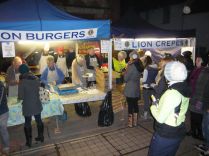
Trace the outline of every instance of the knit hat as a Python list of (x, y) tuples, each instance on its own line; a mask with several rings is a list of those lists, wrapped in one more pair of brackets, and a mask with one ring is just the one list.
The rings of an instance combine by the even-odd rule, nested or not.
[(138, 55), (137, 51), (132, 51), (129, 55), (130, 58), (135, 59), (139, 58), (139, 53)]
[(170, 82), (180, 82), (184, 81), (187, 77), (187, 70), (184, 64), (180, 62), (176, 61), (171, 61), (173, 62), (168, 62), (165, 67), (164, 72), (165, 78)]
[(30, 72), (29, 71), (29, 67), (25, 64), (23, 64), (19, 66), (19, 72), (22, 74)]
[(152, 56), (151, 52), (147, 50), (145, 53), (145, 56), (150, 56), (151, 57)]

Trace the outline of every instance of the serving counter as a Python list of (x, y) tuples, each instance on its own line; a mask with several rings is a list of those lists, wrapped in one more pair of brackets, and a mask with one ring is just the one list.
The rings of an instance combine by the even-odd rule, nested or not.
[[(59, 95), (56, 93), (50, 93), (50, 101), (47, 102), (43, 104), (43, 110), (41, 114), (42, 118), (45, 118), (53, 116), (62, 115), (64, 110), (63, 104), (72, 104), (84, 102), (96, 101), (103, 100), (105, 97), (106, 93), (96, 89), (88, 89), (82, 90), (80, 89), (78, 93), (74, 94), (66, 95)], [(18, 101), (17, 98), (18, 97), (9, 97), (8, 100), (9, 111), (9, 115), (8, 126), (12, 126), (17, 125), (24, 123), (24, 118), (22, 114), (22, 104), (21, 106), (22, 101)]]
[(97, 89), (88, 89), (84, 90), (79, 90), (79, 93), (68, 95), (61, 95), (59, 96), (60, 98), (60, 102), (61, 100), (62, 104), (72, 104), (84, 102), (99, 101), (104, 99), (106, 94), (106, 93), (103, 92)]

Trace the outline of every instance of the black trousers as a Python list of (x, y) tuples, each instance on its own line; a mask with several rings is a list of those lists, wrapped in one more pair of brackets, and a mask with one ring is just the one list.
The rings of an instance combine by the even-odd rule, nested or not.
[[(31, 127), (32, 116), (24, 116), (25, 118), (25, 125), (23, 125), (27, 128)], [(43, 123), (41, 118), (41, 114), (36, 114), (38, 115), (34, 115), (37, 126), (41, 126)]]
[(128, 112), (129, 114), (138, 113), (139, 111), (138, 102), (138, 98), (136, 98), (126, 97), (126, 100), (128, 104)]
[(191, 111), (190, 113), (190, 117), (191, 123), (190, 122), (191, 126), (191, 129), (192, 135), (196, 137), (197, 136), (202, 136), (202, 123), (203, 115), (199, 113), (196, 113)]

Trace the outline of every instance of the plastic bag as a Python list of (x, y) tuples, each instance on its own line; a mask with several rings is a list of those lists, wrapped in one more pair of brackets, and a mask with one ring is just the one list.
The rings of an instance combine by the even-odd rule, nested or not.
[(111, 91), (109, 91), (106, 96), (101, 106), (98, 118), (98, 126), (102, 127), (107, 126), (109, 126), (113, 124), (114, 120), (114, 114), (112, 106), (112, 95)]
[(86, 117), (91, 116), (91, 110), (89, 104), (86, 102), (82, 102), (84, 103), (80, 103), (74, 104), (76, 113), (80, 116), (82, 117)]

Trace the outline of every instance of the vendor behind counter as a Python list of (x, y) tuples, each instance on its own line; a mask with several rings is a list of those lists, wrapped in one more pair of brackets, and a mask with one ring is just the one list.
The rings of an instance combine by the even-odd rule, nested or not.
[(118, 54), (118, 59), (117, 59), (113, 57), (113, 64), (112, 62), (113, 66), (113, 72), (114, 70), (113, 74), (117, 76), (115, 76), (116, 78), (116, 84), (123, 84), (124, 81), (123, 78), (122, 74), (123, 75), (122, 73), (125, 71), (126, 65), (127, 65), (125, 60), (127, 56), (126, 52), (124, 51), (120, 51)]

